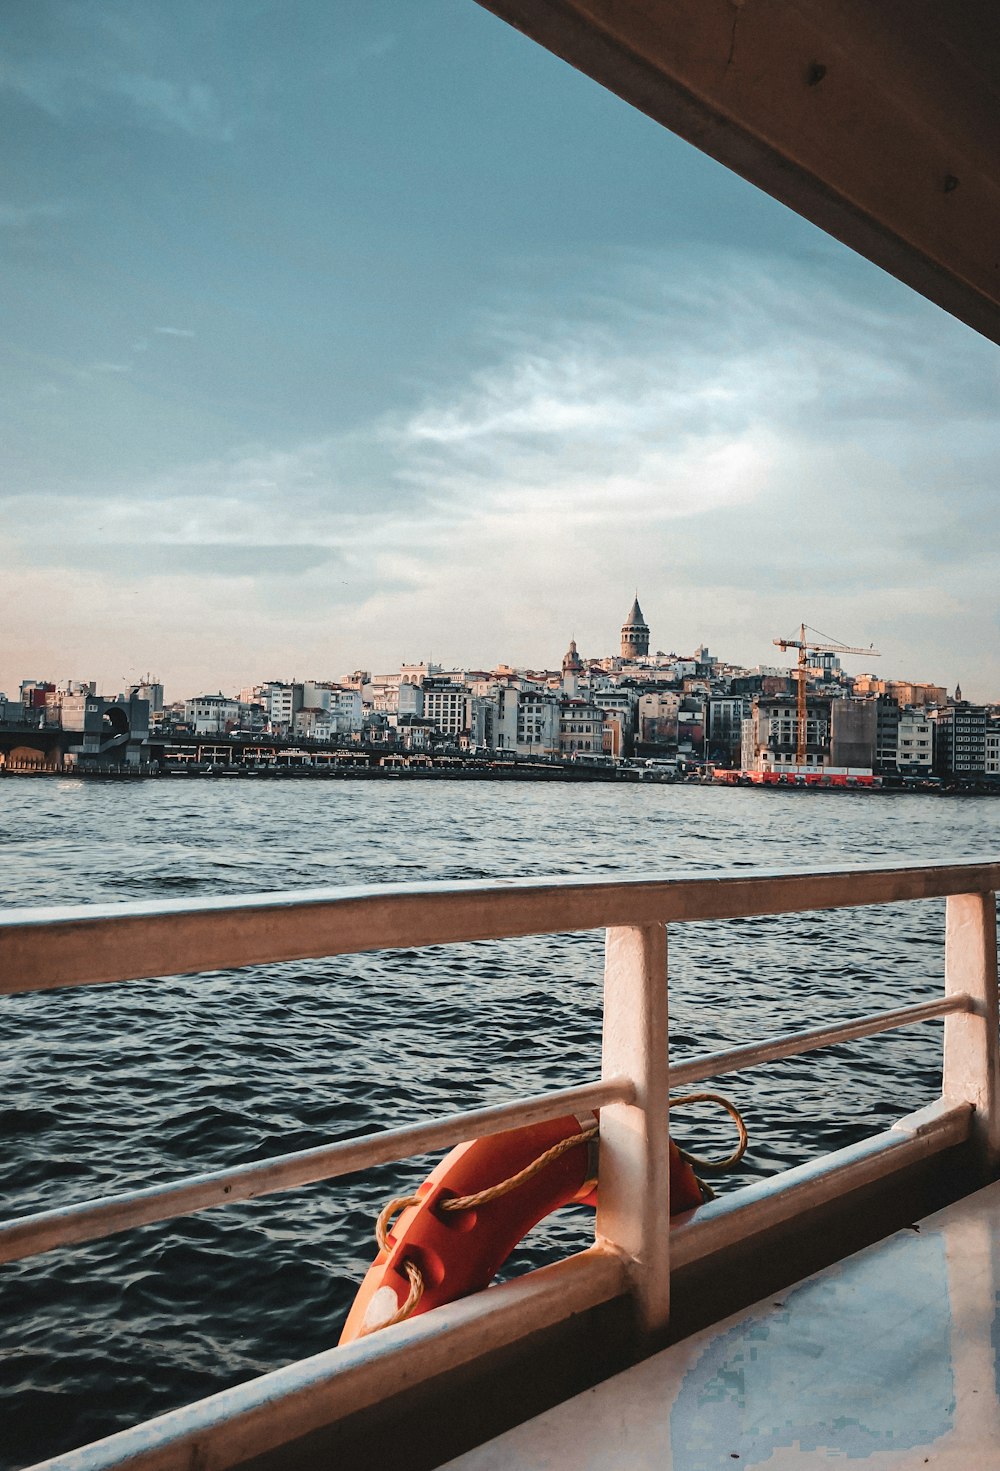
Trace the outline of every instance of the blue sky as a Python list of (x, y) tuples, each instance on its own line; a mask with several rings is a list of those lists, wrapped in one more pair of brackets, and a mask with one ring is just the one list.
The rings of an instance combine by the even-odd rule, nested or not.
[(585, 653), (611, 652), (636, 587), (657, 647), (685, 652), (701, 642), (752, 665), (779, 657), (770, 640), (805, 621), (849, 642), (877, 644), (885, 674), (961, 685), (976, 698), (1000, 698), (996, 588), (997, 350), (466, 0), (197, 0), (35, 0), (2, 7), (0, 246), (3, 264), (0, 469), (2, 559), (11, 615), (0, 661), (0, 689), (27, 677), (96, 677), (105, 689), (152, 669), (173, 696), (279, 676), (328, 677), (430, 656), (447, 664), (556, 663), (572, 635)]

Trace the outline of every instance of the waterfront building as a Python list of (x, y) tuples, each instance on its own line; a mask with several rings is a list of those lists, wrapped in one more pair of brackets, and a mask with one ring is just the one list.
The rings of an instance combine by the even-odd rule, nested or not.
[(935, 723), (935, 762), (938, 773), (945, 778), (972, 778), (986, 774), (986, 737), (988, 721), (988, 712), (985, 706), (976, 706), (964, 701), (957, 702), (931, 712)]
[(604, 754), (604, 713), (599, 707), (582, 700), (571, 700), (562, 702), (559, 714), (559, 754), (572, 756), (580, 754)]
[(298, 738), (319, 741), (329, 741), (333, 733), (333, 726), (329, 710), (321, 708), (303, 708), (297, 712), (294, 718), (293, 734)]
[(277, 734), (287, 734), (291, 729), (296, 711), (300, 707), (295, 700), (295, 687), (292, 683), (269, 681), (262, 686), (262, 692), (267, 718), (273, 732)]
[(678, 690), (643, 690), (639, 696), (637, 716), (638, 722), (637, 737), (639, 742), (644, 745), (672, 746), (676, 748), (679, 712), (682, 696)]
[(122, 695), (113, 701), (91, 694), (86, 696), (83, 714), (82, 743), (66, 753), (72, 758), (90, 765), (99, 764), (137, 766), (148, 759), (149, 718), (150, 712), (149, 702), (133, 695), (128, 697)]
[(389, 728), (395, 731), (397, 744), (405, 751), (414, 752), (424, 752), (431, 749), (435, 737), (438, 733), (436, 728), (431, 722), (409, 715), (389, 716)]
[(833, 769), (869, 773), (873, 772), (878, 715), (873, 701), (841, 697), (830, 699), (830, 746), (827, 764)]
[(608, 685), (589, 692), (590, 703), (602, 710), (606, 720), (616, 720), (620, 728), (620, 744), (622, 749), (614, 751), (616, 755), (632, 755), (637, 726), (640, 695), (640, 689), (633, 685), (623, 685), (616, 687)]
[(94, 695), (64, 695), (61, 710), (61, 725), (64, 730), (82, 732), (85, 724), (85, 713), (87, 702)]
[(46, 696), (57, 688), (54, 682), (42, 680), (28, 679), (22, 681), (20, 687), (20, 701), (26, 710), (36, 710), (44, 712), (47, 703)]
[(650, 630), (644, 619), (637, 596), (621, 629), (621, 658), (624, 663), (649, 654)]
[(920, 777), (930, 776), (934, 769), (934, 723), (929, 717), (925, 709), (920, 707), (901, 710), (898, 728), (897, 761), (897, 770), (900, 775)]
[(690, 692), (681, 696), (677, 719), (677, 754), (690, 760), (703, 757), (705, 749), (706, 698), (701, 692)]
[(561, 705), (558, 695), (545, 688), (536, 687), (518, 691), (515, 750), (524, 755), (557, 755), (561, 748), (560, 726)]
[(706, 714), (706, 752), (710, 759), (727, 764), (740, 764), (743, 721), (751, 715), (751, 699), (744, 695), (713, 695), (708, 696)]
[(496, 694), (473, 694), (471, 698), (469, 740), (469, 745), (477, 750), (492, 750), (496, 748), (498, 724), (498, 700)]
[(620, 715), (604, 711), (604, 715), (602, 735), (602, 749), (604, 754), (617, 760), (631, 754), (631, 748), (626, 744), (627, 738)]
[[(164, 688), (161, 682), (148, 674), (125, 691), (125, 698), (130, 699), (134, 697), (148, 701), (151, 715), (161, 715), (164, 707)], [(70, 681), (67, 686), (68, 691), (72, 693), (78, 692), (73, 687), (76, 682)], [(92, 683), (85, 689), (92, 693), (96, 693), (96, 686)]]
[[(789, 771), (796, 768), (797, 742), (797, 704), (795, 698), (757, 695), (753, 698), (750, 717), (743, 721), (741, 767), (749, 771)], [(802, 769), (818, 770), (829, 763), (830, 701), (810, 695), (806, 708), (806, 759)]]
[(985, 772), (987, 776), (1000, 779), (1000, 724), (994, 716), (988, 721), (985, 738)]
[[(330, 699), (329, 706), (332, 728), (338, 734), (358, 734), (362, 728), (363, 706), (361, 689), (346, 685), (331, 685), (330, 690)], [(422, 715), (422, 701), (420, 708), (404, 712), (418, 715)]]
[(223, 734), (239, 726), (240, 708), (239, 702), (220, 693), (195, 696), (185, 701), (184, 710), (184, 719), (195, 735)]
[(898, 770), (899, 746), (899, 729), (901, 721), (901, 710), (895, 699), (884, 694), (877, 694), (872, 701), (876, 714), (876, 727), (873, 770), (876, 774), (896, 774)]
[(461, 736), (468, 736), (470, 726), (471, 706), (471, 695), (463, 684), (450, 682), (438, 683), (431, 679), (425, 679), (422, 684), (423, 700), (423, 718), (431, 723), (440, 731), (456, 740)]

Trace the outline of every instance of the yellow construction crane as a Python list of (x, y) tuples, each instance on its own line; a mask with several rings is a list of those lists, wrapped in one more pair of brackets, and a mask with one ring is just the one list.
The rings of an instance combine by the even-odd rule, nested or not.
[(853, 647), (837, 642), (817, 642), (807, 640), (807, 632), (815, 633), (819, 639), (828, 637), (802, 624), (799, 631), (799, 639), (774, 638), (773, 643), (784, 651), (793, 648), (798, 649), (798, 666), (796, 671), (797, 687), (796, 758), (797, 768), (806, 763), (806, 722), (807, 718), (806, 687), (807, 653), (823, 653), (880, 656), (873, 646), (866, 648)]

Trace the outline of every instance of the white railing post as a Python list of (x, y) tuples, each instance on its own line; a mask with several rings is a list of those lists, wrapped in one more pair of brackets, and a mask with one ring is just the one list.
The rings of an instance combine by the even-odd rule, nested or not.
[(598, 1241), (615, 1248), (628, 1259), (642, 1330), (649, 1334), (666, 1326), (669, 1316), (669, 1192), (667, 943), (664, 925), (610, 928), (606, 932), (602, 1076), (630, 1078), (635, 1088), (634, 1102), (609, 1104), (601, 1109), (599, 1190), (596, 1229)]
[(1000, 1168), (1000, 1021), (998, 1017), (998, 980), (995, 893), (974, 893), (948, 897), (946, 915), (945, 982), (947, 994), (966, 992), (971, 996), (975, 1009), (946, 1016), (944, 1031), (943, 1095), (950, 1100), (971, 1102), (975, 1109), (970, 1137), (982, 1181), (994, 1180)]

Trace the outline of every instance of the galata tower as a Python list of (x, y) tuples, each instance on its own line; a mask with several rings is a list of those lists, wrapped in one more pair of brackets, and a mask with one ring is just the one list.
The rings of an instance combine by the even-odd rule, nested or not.
[(624, 661), (648, 655), (649, 649), (650, 630), (644, 619), (637, 597), (636, 598), (621, 631), (621, 656)]

